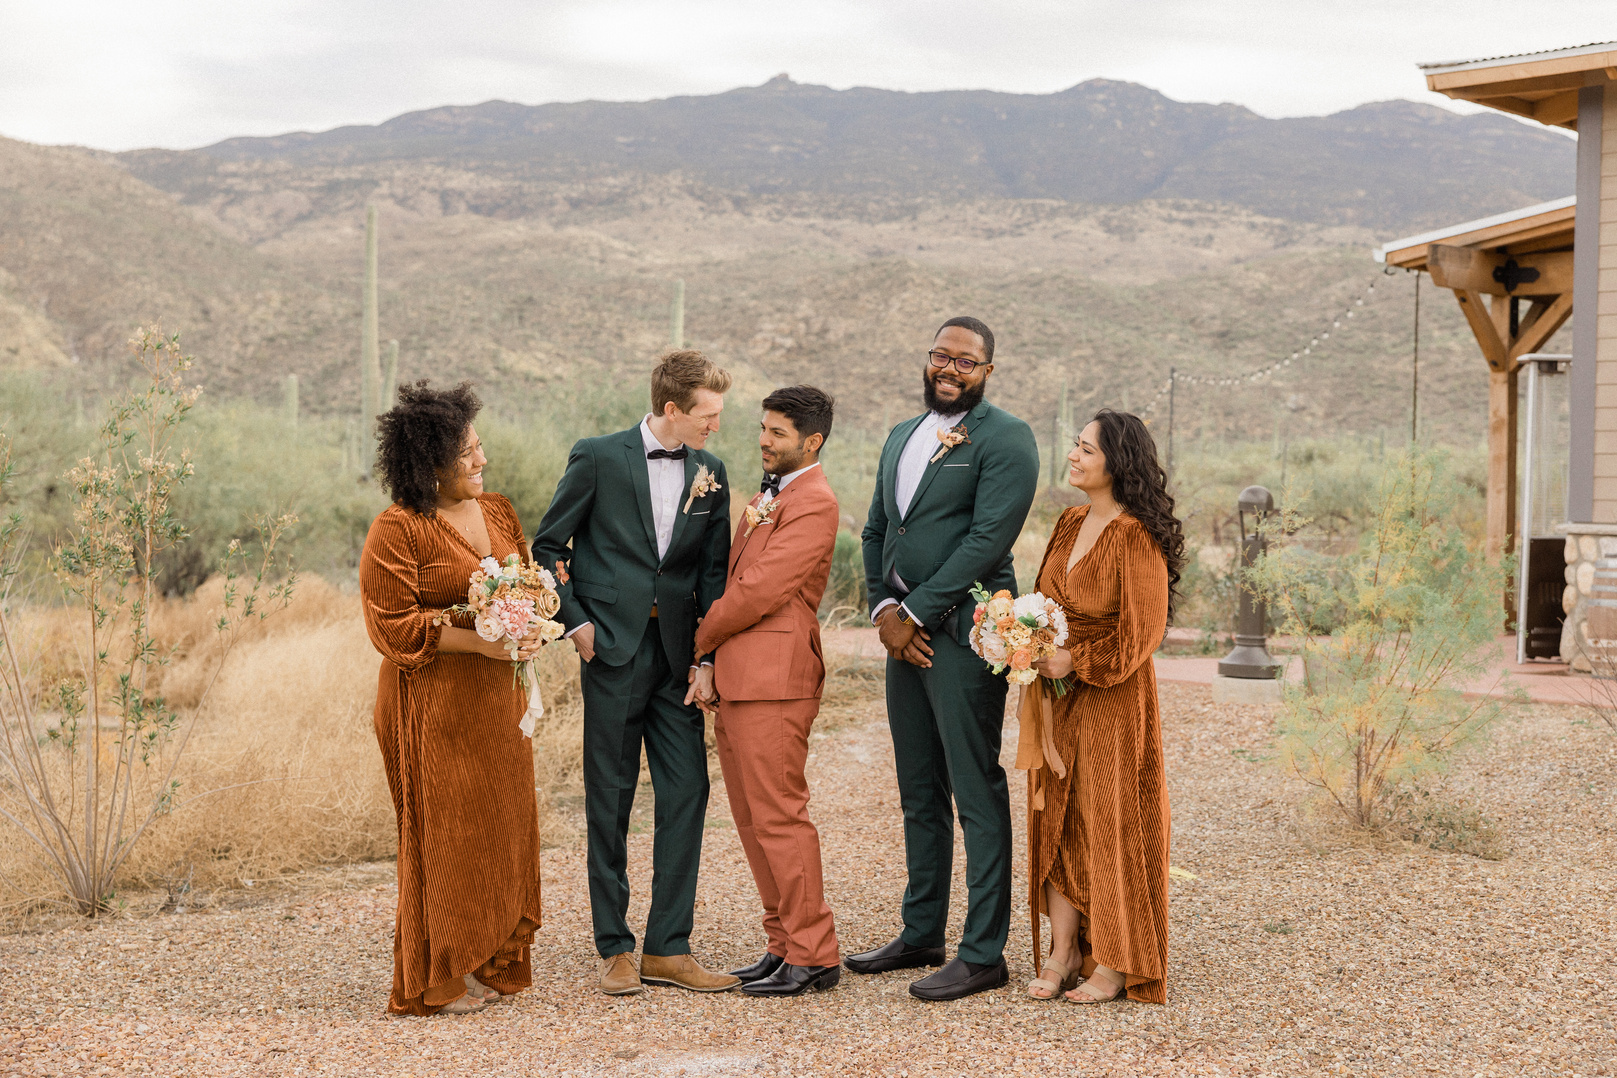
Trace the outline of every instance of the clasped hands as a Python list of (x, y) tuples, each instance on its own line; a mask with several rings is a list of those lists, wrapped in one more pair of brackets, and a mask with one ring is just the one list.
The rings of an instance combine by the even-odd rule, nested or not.
[(914, 621), (905, 621), (900, 617), (899, 606), (886, 607), (879, 616), (876, 623), (881, 644), (893, 659), (904, 661), (921, 668), (930, 668), (933, 651), (928, 645), (930, 634)]
[(719, 697), (716, 688), (713, 665), (700, 665), (699, 655), (688, 673), (688, 681), (689, 687), (684, 702), (688, 706), (694, 703), (706, 712), (716, 713)]

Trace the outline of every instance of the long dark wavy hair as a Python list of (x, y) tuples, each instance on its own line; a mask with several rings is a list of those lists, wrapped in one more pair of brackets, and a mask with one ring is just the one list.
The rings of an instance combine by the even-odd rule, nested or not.
[(1167, 475), (1160, 462), (1155, 442), (1143, 421), (1134, 414), (1103, 408), (1094, 415), (1093, 421), (1099, 424), (1098, 443), (1113, 481), (1112, 494), (1119, 504), (1142, 524), (1162, 551), (1167, 567), (1169, 583), (1169, 624), (1180, 598), (1179, 586), (1185, 559), (1185, 544), (1181, 522), (1174, 513), (1174, 500), (1167, 490)]

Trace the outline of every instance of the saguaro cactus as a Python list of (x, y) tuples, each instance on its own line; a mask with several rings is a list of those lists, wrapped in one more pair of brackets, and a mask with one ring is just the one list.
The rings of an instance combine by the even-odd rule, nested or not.
[(395, 403), (398, 369), (399, 341), (389, 339), (382, 386), (382, 393), (377, 412), (389, 411)]
[(284, 414), (287, 425), (293, 432), (297, 430), (299, 418), (299, 382), (296, 374), (287, 374), (283, 381)]
[[(362, 376), (360, 426), (362, 444), (368, 442), (374, 425), (374, 417), (378, 411), (380, 372), (378, 352), (377, 245), (377, 209), (373, 203), (367, 206), (366, 227), (366, 242), (361, 351)], [(370, 472), (368, 455), (361, 451), (359, 465), (360, 473), (368, 476)]]
[(684, 279), (675, 280), (671, 308), (670, 331), (670, 346), (676, 348), (683, 348), (685, 343), (684, 320)]

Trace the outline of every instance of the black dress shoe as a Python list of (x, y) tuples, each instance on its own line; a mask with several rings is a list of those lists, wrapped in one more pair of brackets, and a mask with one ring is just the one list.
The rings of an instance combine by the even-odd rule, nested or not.
[(744, 994), (759, 996), (793, 996), (812, 991), (824, 991), (839, 984), (841, 967), (837, 965), (827, 966), (797, 966), (783, 962), (774, 973), (763, 979), (744, 982), (741, 989)]
[(852, 972), (863, 974), (875, 974), (893, 970), (925, 967), (942, 965), (944, 961), (944, 947), (913, 947), (906, 944), (899, 938), (873, 950), (845, 958), (844, 965)]
[(744, 983), (766, 978), (777, 971), (784, 963), (784, 958), (767, 951), (760, 959), (750, 965), (730, 971), (730, 975), (738, 978)]
[(957, 957), (937, 972), (912, 983), (909, 988), (910, 994), (917, 998), (929, 1001), (941, 1001), (959, 999), (970, 995), (1004, 986), (1008, 981), (1008, 968), (1003, 958), (995, 965), (982, 967), (975, 973), (966, 962)]

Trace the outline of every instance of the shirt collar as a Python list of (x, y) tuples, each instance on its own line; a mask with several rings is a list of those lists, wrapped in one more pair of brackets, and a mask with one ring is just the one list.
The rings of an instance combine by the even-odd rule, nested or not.
[(787, 474), (780, 477), (779, 482), (779, 489), (782, 491), (796, 478), (802, 475), (813, 468), (819, 467), (820, 461)]
[(649, 426), (649, 419), (653, 416), (648, 412), (640, 424), (640, 428), (645, 452), (649, 453), (655, 450), (667, 450), (651, 430)]
[(968, 413), (962, 412), (951, 415), (946, 415), (933, 411), (930, 414), (936, 424), (941, 427), (953, 427), (962, 421)]

